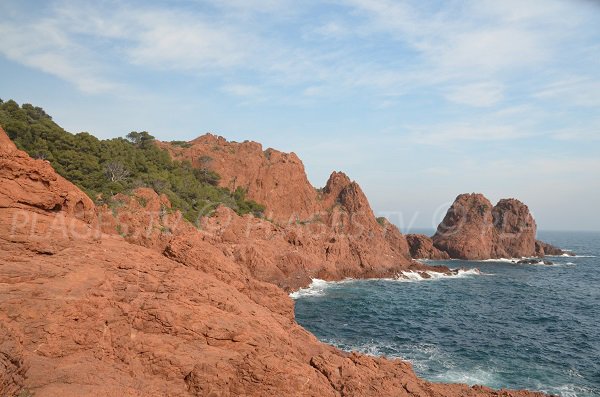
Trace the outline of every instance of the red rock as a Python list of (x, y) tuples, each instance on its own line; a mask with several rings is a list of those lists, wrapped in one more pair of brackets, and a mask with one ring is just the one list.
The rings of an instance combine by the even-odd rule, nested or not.
[(190, 142), (191, 147), (183, 148), (164, 143), (159, 143), (160, 147), (167, 148), (174, 158), (190, 160), (195, 167), (202, 167), (215, 171), (221, 176), (220, 185), (233, 191), (239, 187), (247, 190), (247, 197), (267, 206), (266, 217), (281, 223), (309, 220), (320, 211), (316, 190), (309, 183), (305, 173), (303, 164), (294, 153), (285, 153), (272, 149), (263, 150), (262, 144), (248, 141), (240, 143), (227, 141), (223, 138), (210, 134), (206, 134)]
[(413, 258), (420, 259), (425, 259), (440, 260), (449, 259), (450, 257), (447, 252), (441, 251), (434, 247), (432, 239), (424, 235), (420, 234), (407, 234), (406, 239), (410, 248), (410, 253)]
[(529, 257), (535, 255), (535, 247), (536, 223), (525, 204), (515, 199), (501, 199), (492, 210), (494, 226), (494, 244), (491, 254), (491, 258), (506, 258)]
[(494, 258), (513, 258), (528, 257), (543, 254), (543, 243), (536, 243), (536, 224), (526, 205), (515, 199), (502, 199), (493, 207), (487, 198), (480, 194), (463, 194), (458, 196), (441, 223), (432, 239), (435, 247), (448, 253), (451, 258), (478, 260)]
[[(14, 149), (12, 154), (2, 153), (3, 166), (0, 193), (4, 199), (0, 214), (0, 395), (33, 394), (37, 396), (243, 396), (283, 395), (288, 396), (543, 396), (539, 393), (496, 391), (488, 388), (428, 383), (416, 377), (409, 363), (343, 352), (321, 343), (294, 321), (292, 300), (278, 287), (255, 279), (245, 261), (235, 261), (235, 250), (245, 248), (248, 258), (271, 259), (259, 249), (267, 246), (270, 236), (277, 236), (276, 242), (296, 247), (316, 247), (325, 240), (248, 216), (240, 217), (223, 208), (205, 225), (217, 228), (212, 232), (176, 227), (167, 237), (124, 238), (116, 234), (101, 233), (106, 224), (72, 211), (70, 199), (84, 195), (46, 167)], [(154, 193), (141, 189), (122, 206), (130, 208), (129, 225), (141, 225), (144, 209), (159, 209), (168, 203)], [(353, 208), (361, 202), (359, 191), (353, 186), (349, 191), (347, 204)], [(100, 208), (97, 213), (116, 217), (109, 208)], [(162, 225), (166, 218), (151, 219), (150, 226)], [(350, 239), (337, 248), (359, 246)], [(341, 235), (333, 234), (329, 240), (334, 247)], [(244, 220), (249, 229), (233, 227)], [(4, 182), (19, 179), (19, 187)], [(296, 252), (288, 248), (286, 261)], [(26, 179), (45, 181), (41, 186)], [(231, 216), (227, 225), (217, 223)], [(84, 215), (95, 208), (85, 207)], [(59, 202), (60, 208), (50, 205)]]
[(42, 160), (35, 160), (31, 158), (24, 152), (17, 150), (4, 131), (0, 127), (0, 184), (2, 188), (0, 192), (0, 208), (20, 208), (38, 211), (60, 211), (65, 212), (79, 219), (90, 221), (94, 218), (94, 205), (90, 198), (71, 183), (55, 173), (49, 162)]
[(457, 197), (439, 226), (436, 233), (432, 238), (435, 247), (448, 253), (452, 258), (469, 259), (486, 259), (491, 258), (494, 237), (492, 209), (493, 207), (489, 200), (481, 194), (462, 194)]
[(539, 240), (535, 240), (535, 256), (542, 257), (547, 255), (554, 256), (559, 256), (564, 255), (575, 256), (575, 254), (569, 251), (566, 251), (552, 245)]

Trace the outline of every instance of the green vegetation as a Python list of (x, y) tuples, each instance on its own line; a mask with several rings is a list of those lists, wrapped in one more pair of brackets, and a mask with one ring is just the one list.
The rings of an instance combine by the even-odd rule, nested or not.
[(183, 141), (173, 140), (175, 141), (170, 141), (170, 143), (171, 145), (183, 148), (189, 148), (192, 146), (189, 142)]
[(147, 132), (131, 132), (124, 138), (100, 140), (86, 132), (71, 134), (55, 123), (43, 109), (27, 104), (20, 106), (12, 100), (4, 102), (0, 101), (0, 123), (17, 146), (33, 157), (48, 160), (58, 173), (75, 184), (85, 192), (98, 204), (109, 203), (113, 195), (119, 193), (129, 193), (134, 189), (140, 187), (149, 187), (168, 196), (174, 208), (181, 210), (185, 218), (195, 223), (199, 216), (210, 214), (220, 203), (233, 209), (239, 214), (251, 213), (261, 217), (265, 207), (245, 198), (246, 193), (242, 188), (232, 192), (224, 188), (218, 187), (219, 176), (202, 165), (200, 169), (194, 169), (190, 163), (172, 160), (167, 152), (153, 144), (154, 137)]
[(384, 226), (386, 222), (386, 218), (384, 217), (377, 217), (376, 219), (379, 224), (379, 225)]

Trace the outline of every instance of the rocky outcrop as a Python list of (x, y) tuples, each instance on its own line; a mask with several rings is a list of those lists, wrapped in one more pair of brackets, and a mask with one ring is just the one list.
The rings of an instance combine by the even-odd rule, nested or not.
[[(347, 277), (388, 276), (418, 264), (412, 263), (405, 238), (396, 227), (385, 220), (378, 222), (363, 191), (359, 185), (342, 172), (333, 172), (322, 190), (318, 190), (310, 185), (301, 162), (295, 154), (282, 153), (272, 149), (263, 150), (260, 144), (253, 142), (229, 142), (223, 138), (207, 134), (188, 143), (189, 148), (165, 143), (157, 143), (169, 151), (174, 158), (190, 160), (195, 167), (204, 167), (221, 175), (220, 185), (233, 189), (241, 187), (247, 191), (248, 197), (267, 206), (265, 220), (246, 217), (239, 218), (232, 212), (221, 210), (204, 226), (204, 230), (214, 230), (218, 236), (213, 241), (235, 257), (237, 261), (247, 264), (259, 279), (272, 282), (285, 289), (308, 285), (311, 278), (336, 279)], [(263, 237), (265, 230), (271, 230), (267, 238)], [(266, 224), (266, 218), (273, 223)]]
[(448, 211), (432, 239), (435, 247), (448, 253), (451, 258), (470, 259), (487, 259), (492, 257), (494, 242), (494, 227), (491, 202), (481, 194), (463, 194), (458, 196)]
[[(539, 393), (499, 391), (486, 388), (428, 383), (416, 377), (409, 363), (399, 361), (345, 353), (319, 342), (294, 321), (292, 300), (280, 288), (256, 279), (246, 264), (254, 261), (258, 269), (263, 260), (261, 250), (237, 250), (226, 242), (239, 242), (262, 233), (267, 241), (270, 232), (287, 233), (288, 243), (300, 247), (306, 240), (263, 220), (251, 220), (251, 232), (225, 226), (222, 233), (172, 231), (164, 240), (153, 233), (149, 238), (102, 233), (103, 220), (94, 221), (71, 210), (70, 198), (82, 195), (47, 169), (43, 180), (50, 181), (45, 188), (27, 181), (28, 173), (17, 173), (20, 188), (4, 183), (12, 174), (0, 183), (0, 193), (5, 197), (0, 212), (0, 395), (32, 394), (38, 396), (122, 395), (127, 396), (256, 396), (275, 395), (298, 396), (543, 396)], [(128, 222), (135, 226), (142, 207), (168, 205), (162, 198), (147, 191), (137, 191), (145, 200), (134, 198), (122, 206), (136, 208)], [(42, 164), (14, 151), (1, 157), (7, 164), (18, 163), (23, 168)], [(60, 199), (61, 208), (30, 205), (49, 199), (33, 197), (39, 195)], [(110, 218), (113, 208), (100, 208), (97, 212)], [(164, 224), (166, 218), (151, 219), (152, 227)], [(348, 203), (356, 203), (357, 192), (353, 189)], [(236, 255), (246, 255), (248, 262), (234, 260)], [(95, 208), (84, 207), (86, 214)], [(216, 222), (205, 226), (220, 227)]]
[(302, 161), (293, 153), (284, 153), (270, 148), (263, 151), (262, 145), (256, 142), (246, 141), (241, 143), (228, 141), (224, 138), (209, 133), (189, 142), (189, 147), (182, 147), (160, 142), (158, 145), (168, 150), (174, 158), (189, 160), (194, 167), (212, 170), (220, 175), (220, 185), (233, 191), (240, 187), (247, 192), (247, 197), (267, 207), (266, 217), (280, 223), (290, 223), (310, 220), (322, 210), (316, 189), (308, 182)]
[(71, 183), (55, 173), (48, 161), (31, 159), (26, 153), (17, 149), (0, 126), (0, 184), (2, 188), (0, 192), (0, 208), (20, 208), (38, 211), (46, 211), (65, 212), (79, 219), (90, 221), (94, 218), (94, 205), (90, 198)]
[(548, 246), (550, 252), (563, 252), (542, 242), (536, 241), (536, 223), (526, 205), (515, 199), (502, 199), (493, 207), (490, 201), (481, 194), (460, 194), (448, 211), (432, 239), (435, 247), (448, 253), (451, 258), (478, 260), (494, 258), (514, 258), (538, 256), (543, 256), (545, 252), (544, 247)]
[(557, 247), (539, 240), (535, 240), (535, 255), (539, 257), (550, 256), (563, 256), (561, 255), (576, 256), (573, 252), (563, 250)]
[(19, 392), (25, 388), (25, 375), (28, 368), (24, 356), (22, 335), (15, 331), (13, 327), (9, 326), (8, 320), (4, 314), (0, 314), (0, 395), (15, 396), (19, 394)]
[(535, 255), (535, 241), (537, 226), (527, 206), (521, 202), (515, 199), (501, 199), (492, 210), (493, 223), (494, 227), (494, 241), (490, 258), (508, 258), (527, 257)]
[(407, 234), (406, 237), (412, 258), (419, 259), (445, 260), (450, 258), (447, 252), (441, 251), (434, 246), (431, 238), (422, 234)]

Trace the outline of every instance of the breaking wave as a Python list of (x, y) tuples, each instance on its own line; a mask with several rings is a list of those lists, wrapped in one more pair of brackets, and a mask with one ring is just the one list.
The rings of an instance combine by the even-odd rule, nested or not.
[[(432, 271), (403, 271), (394, 278), (375, 279), (377, 280), (406, 282), (425, 281), (444, 279), (463, 278), (476, 275), (484, 275), (478, 268), (471, 269), (452, 269), (450, 274)], [(362, 281), (350, 278), (339, 281), (328, 281), (320, 279), (313, 279), (309, 286), (290, 293), (290, 296), (293, 300), (308, 297), (324, 296), (327, 289), (333, 286), (350, 282)]]
[(462, 278), (475, 275), (482, 275), (481, 271), (476, 268), (471, 269), (457, 269), (451, 270), (450, 274), (432, 271), (402, 271), (396, 278), (388, 280), (401, 281), (421, 281), (442, 279), (451, 278)]

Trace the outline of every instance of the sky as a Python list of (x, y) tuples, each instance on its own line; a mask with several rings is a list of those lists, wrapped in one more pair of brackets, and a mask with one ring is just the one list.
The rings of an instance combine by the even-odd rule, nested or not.
[(540, 230), (600, 230), (600, 0), (474, 0), (470, 1), (390, 0), (218, 0), (125, 1), (1, 0), (0, 5), (0, 98), (41, 106), (69, 132), (87, 131), (101, 138), (123, 136), (133, 130), (148, 131), (161, 140), (190, 140), (209, 131), (235, 141), (253, 140), (273, 148), (298, 154), (304, 163), (310, 182), (321, 188), (333, 170), (342, 170), (361, 185), (377, 214), (386, 216), (405, 232), (415, 228), (434, 228), (458, 193), (482, 192), (494, 203), (501, 198), (515, 197), (529, 205)]

